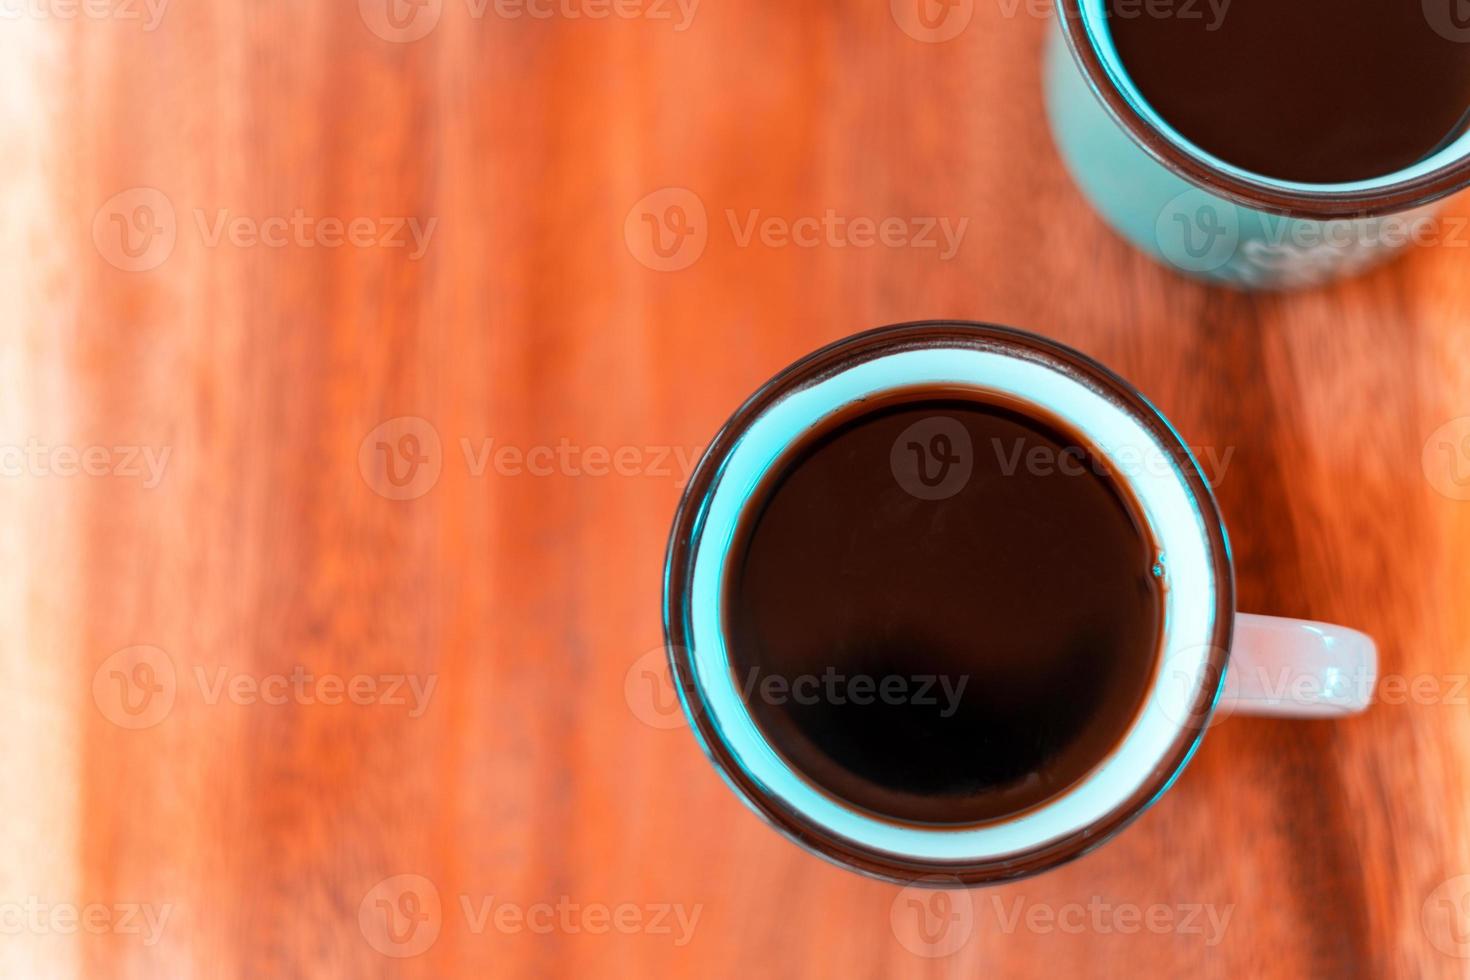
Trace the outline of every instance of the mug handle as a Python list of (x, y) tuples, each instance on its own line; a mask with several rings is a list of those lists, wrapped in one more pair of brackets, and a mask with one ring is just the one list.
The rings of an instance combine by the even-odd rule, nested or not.
[(1372, 637), (1356, 630), (1320, 622), (1240, 613), (1236, 615), (1234, 639), (1219, 708), (1226, 712), (1247, 715), (1306, 718), (1338, 717), (1360, 713), (1370, 705), (1377, 676), (1377, 649)]

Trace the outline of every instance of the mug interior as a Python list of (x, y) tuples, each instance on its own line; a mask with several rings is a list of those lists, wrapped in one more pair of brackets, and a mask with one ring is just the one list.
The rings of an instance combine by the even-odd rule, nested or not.
[[(1222, 679), (1234, 602), (1227, 543), (1211, 496), (1187, 450), (1160, 416), (1120, 380), (1080, 355), (1037, 338), (998, 328), (951, 324), (917, 324), (859, 336), (814, 355), (780, 375), (740, 411), (710, 448), (686, 496), (671, 544), (666, 617), (674, 669), (683, 703), (714, 762), (747, 801), (787, 833), (842, 863), (891, 878), (946, 869), (970, 880), (1002, 877), (1039, 859), (1065, 860), (1070, 843), (1094, 844), (1142, 810), (1176, 775), (1197, 743)], [(820, 421), (854, 403), (886, 392), (929, 385), (966, 388), (1023, 402), (1065, 421), (1111, 462), (1130, 490), (1160, 551), (1164, 575), (1163, 633), (1151, 687), (1129, 730), (1107, 756), (1071, 788), (1025, 812), (983, 824), (928, 826), (889, 820), (850, 806), (807, 779), (767, 743), (738, 690), (723, 628), (726, 560), (747, 505), (786, 449)]]
[(1120, 125), (1153, 157), (1203, 188), (1250, 207), (1301, 217), (1372, 216), (1421, 206), (1470, 185), (1470, 130), (1448, 145), (1407, 168), (1370, 179), (1338, 183), (1311, 183), (1285, 180), (1235, 166), (1188, 140), (1154, 110), (1139, 90), (1121, 60), (1108, 25), (1107, 0), (1058, 0), (1063, 28), (1075, 57), (1091, 86)]

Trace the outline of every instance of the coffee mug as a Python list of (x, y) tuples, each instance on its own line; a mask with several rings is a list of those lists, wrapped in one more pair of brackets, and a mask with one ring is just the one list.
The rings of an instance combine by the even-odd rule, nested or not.
[[(1108, 27), (1107, 0), (1058, 0), (1059, 28), (1049, 34), (1045, 63), (1045, 100), (1053, 138), (1076, 184), (1108, 223), (1135, 246), (1175, 270), (1205, 280), (1246, 289), (1286, 289), (1309, 286), (1363, 271), (1411, 246), (1449, 237), (1434, 220), (1442, 198), (1470, 184), (1470, 131), (1399, 173), (1349, 183), (1317, 184), (1277, 179), (1231, 165), (1186, 139), (1148, 105), (1122, 63)], [(1240, 71), (1270, 71), (1270, 66), (1245, 66)]]
[[(861, 873), (893, 881), (983, 884), (1032, 875), (1077, 857), (1108, 840), (1151, 805), (1179, 776), (1209, 725), (1230, 713), (1323, 719), (1363, 711), (1371, 699), (1378, 657), (1372, 639), (1351, 629), (1307, 621), (1236, 613), (1230, 545), (1209, 483), (1176, 431), (1132, 386), (1096, 362), (1067, 347), (1026, 332), (981, 323), (921, 322), (877, 329), (830, 345), (793, 364), (756, 392), (727, 422), (706, 451), (680, 504), (670, 538), (665, 574), (664, 617), (671, 672), (688, 721), (709, 758), (741, 799), (778, 830), (815, 854)], [(927, 391), (1003, 404), (1020, 416), (1050, 419), (1076, 434), (1119, 480), (1158, 554), (1159, 626), (1132, 720), (1079, 778), (1022, 810), (977, 820), (936, 822), (894, 817), (844, 798), (779, 749), (750, 706), (751, 692), (737, 676), (729, 615), (731, 551), (770, 477), (789, 465), (792, 449), (826, 421), (854, 416), (894, 395)], [(891, 478), (907, 485), (903, 508), (919, 515), (944, 493), (935, 481), (913, 487), (896, 450)], [(946, 438), (942, 454), (978, 478), (1001, 479), (993, 464)], [(886, 451), (852, 466), (890, 466)], [(1006, 752), (1012, 747), (991, 743), (987, 752)]]

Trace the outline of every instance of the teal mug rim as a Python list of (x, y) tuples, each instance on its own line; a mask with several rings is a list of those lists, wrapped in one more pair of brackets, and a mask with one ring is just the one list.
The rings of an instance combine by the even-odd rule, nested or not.
[[(674, 686), (693, 734), (718, 773), (741, 801), (787, 838), (827, 861), (867, 876), (901, 884), (974, 885), (992, 884), (1037, 874), (1084, 855), (1114, 837), (1156, 802), (1181, 774), (1200, 744), (1223, 688), (1234, 624), (1235, 580), (1229, 540), (1215, 497), (1196, 460), (1173, 426), (1138, 390), (1105, 366), (1071, 348), (1026, 331), (984, 323), (934, 319), (881, 327), (838, 340), (791, 364), (759, 388), (725, 423), (708, 447), (682, 497), (670, 533), (664, 573), (663, 611), (666, 649)], [(1209, 675), (1215, 682), (1201, 685), (1184, 724), (1164, 756), (1131, 796), (1100, 818), (1061, 837), (1019, 853), (965, 862), (940, 861), (877, 850), (825, 830), (763, 788), (727, 745), (704, 703), (692, 662), (691, 581), (707, 509), (731, 451), (754, 419), (781, 398), (855, 363), (923, 346), (991, 346), (1000, 344), (1056, 361), (1102, 387), (1169, 448), (1202, 516), (1217, 583)]]
[[(1392, 173), (1382, 179), (1351, 184), (1289, 184), (1235, 168), (1160, 126), (1142, 97), (1121, 87), (1100, 48), (1093, 21), (1083, 9), (1093, 0), (1056, 0), (1059, 25), (1073, 58), (1088, 85), (1117, 125), (1147, 154), (1170, 171), (1203, 190), (1250, 209), (1310, 220), (1368, 218), (1404, 212), (1428, 205), (1470, 186), (1470, 151), (1431, 171), (1395, 180)], [(1470, 147), (1470, 131), (1455, 144)]]

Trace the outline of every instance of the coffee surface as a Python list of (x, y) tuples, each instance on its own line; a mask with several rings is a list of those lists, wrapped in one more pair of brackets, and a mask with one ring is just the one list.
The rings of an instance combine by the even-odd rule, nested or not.
[(767, 741), (798, 771), (832, 795), (876, 814), (922, 824), (975, 824), (1026, 810), (1073, 785), (1116, 747), (1136, 716), (1153, 676), (1161, 630), (1162, 586), (1154, 572), (1157, 550), (1112, 469), (1062, 427), (970, 392), (909, 391), (838, 414), (793, 446), (757, 489), (730, 551), (725, 578), (725, 627), (735, 679)]
[(1185, 137), (1227, 162), (1265, 176), (1308, 183), (1347, 182), (1383, 176), (1411, 166), (1466, 129), (1470, 98), (1470, 5), (1461, 0), (1229, 0), (1155, 4), (1131, 0), (1108, 0), (1108, 24), (1123, 65), (1153, 108)]

